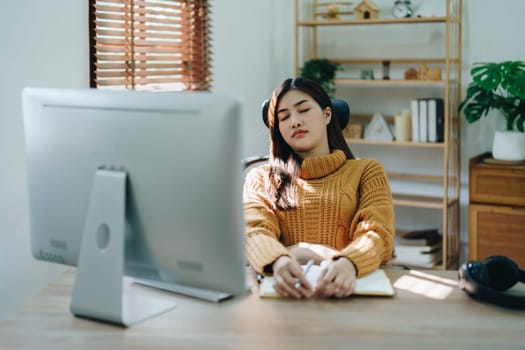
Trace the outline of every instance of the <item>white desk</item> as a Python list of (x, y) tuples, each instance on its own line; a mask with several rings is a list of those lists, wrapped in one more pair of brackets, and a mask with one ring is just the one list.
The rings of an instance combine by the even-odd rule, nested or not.
[(69, 311), (71, 290), (74, 279), (74, 269), (70, 269), (8, 319), (0, 323), (0, 349), (53, 349), (240, 349), (244, 350), (259, 349), (269, 350), (286, 349), (389, 349), (441, 349), (525, 349), (525, 311), (517, 311), (480, 303), (471, 299), (457, 288), (457, 273), (453, 271), (406, 271), (394, 269), (386, 270), (397, 291), (394, 298), (356, 297), (345, 300), (308, 300), (260, 299), (256, 292), (217, 304), (209, 303), (181, 296), (175, 296), (177, 307), (169, 312), (128, 329), (76, 318)]

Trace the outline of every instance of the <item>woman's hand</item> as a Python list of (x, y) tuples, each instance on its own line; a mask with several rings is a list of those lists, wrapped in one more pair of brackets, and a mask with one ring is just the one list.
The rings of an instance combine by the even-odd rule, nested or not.
[(322, 297), (331, 297), (342, 298), (351, 295), (355, 287), (357, 271), (353, 263), (347, 258), (342, 257), (336, 260), (328, 262), (325, 267), (321, 270), (319, 282), (315, 291), (315, 295)]
[(334, 255), (338, 254), (338, 251), (329, 247), (323, 245), (301, 242), (288, 248), (289, 252), (295, 257), (300, 264), (306, 264), (308, 260), (313, 259), (316, 265), (320, 265), (323, 260), (330, 260)]
[[(281, 256), (273, 263), (274, 285), (274, 289), (281, 295), (287, 297), (291, 297), (299, 299), (302, 298), (310, 298), (313, 294), (312, 287), (302, 272), (301, 266), (298, 261), (287, 256)], [(299, 287), (296, 289), (296, 282), (298, 282)]]

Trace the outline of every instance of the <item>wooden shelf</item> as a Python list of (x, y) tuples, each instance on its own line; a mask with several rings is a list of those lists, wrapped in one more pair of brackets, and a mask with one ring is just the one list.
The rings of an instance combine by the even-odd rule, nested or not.
[(374, 145), (381, 146), (397, 146), (410, 147), (433, 148), (439, 148), (441, 149), (445, 147), (445, 143), (422, 142), (418, 142), (396, 141), (380, 141), (361, 139), (345, 139), (348, 144)]
[(403, 24), (426, 23), (447, 23), (447, 17), (420, 17), (418, 18), (386, 18), (372, 19), (362, 20), (358, 19), (340, 20), (310, 20), (298, 21), (297, 24), (299, 26), (311, 27), (324, 26), (333, 26), (366, 25), (373, 25), (396, 24)]
[(408, 173), (388, 172), (387, 174), (389, 179), (409, 180), (418, 181), (433, 182), (437, 182), (442, 183), (444, 179), (442, 175), (432, 175), (422, 174)]
[[(382, 62), (386, 60), (393, 64), (403, 65), (414, 64), (439, 64), (443, 65), (446, 64), (446, 58), (371, 58), (349, 59), (327, 58), (329, 61), (340, 64), (355, 65), (378, 64), (382, 64)], [(460, 60), (454, 59), (449, 59), (450, 62), (456, 63)]]
[(444, 209), (451, 206), (457, 202), (458, 198), (449, 198), (446, 206), (442, 197), (424, 196), (419, 195), (399, 194), (393, 193), (393, 204), (398, 206), (411, 207), (425, 208), (434, 209)]
[[(344, 16), (340, 19), (329, 19), (313, 16), (317, 1), (295, 0), (295, 73), (299, 76), (300, 68), (308, 59), (324, 58), (345, 68), (334, 81), (341, 98), (349, 98), (356, 111), (380, 112), (389, 126), (395, 123), (395, 117), (391, 114), (408, 105), (412, 113), (411, 101), (426, 97), (443, 99), (444, 105), (443, 142), (377, 141), (362, 139), (346, 139), (347, 144), (358, 149), (361, 154), (371, 151), (380, 162), (388, 166), (385, 170), (393, 186), (393, 204), (397, 207), (419, 208), (436, 210), (435, 216), (441, 216), (441, 228), (443, 236), (443, 263), (433, 267), (439, 269), (457, 268), (459, 260), (460, 214), (459, 210), (460, 168), (460, 119), (457, 105), (461, 99), (462, 57), (462, 35), (463, 0), (440, 0), (442, 16), (406, 18), (357, 19), (357, 16)], [(409, 67), (417, 70), (420, 65), (441, 69), (441, 80), (405, 80), (403, 72)], [(394, 35), (393, 31), (400, 34), (407, 43), (406, 47), (400, 45), (398, 50), (392, 50), (387, 44), (382, 51), (375, 43), (367, 42), (370, 38), (382, 33), (384, 38)], [(382, 73), (373, 80), (359, 79), (362, 68), (374, 68), (380, 72), (384, 61), (389, 61), (392, 74), (390, 80), (382, 80)], [(435, 155), (439, 170), (432, 170), (432, 174), (417, 174), (424, 171), (412, 159), (416, 155), (419, 161)], [(373, 115), (351, 113), (351, 121), (364, 127), (371, 121)], [(407, 34), (418, 31), (428, 37), (425, 42)], [(437, 40), (431, 36), (435, 30), (445, 33)], [(406, 188), (410, 183), (416, 183), (421, 190)], [(380, 103), (374, 103), (373, 97), (387, 97)], [(407, 215), (417, 215), (416, 210), (409, 210)], [(418, 195), (430, 192), (436, 196)], [(341, 44), (334, 44), (340, 36)], [(383, 152), (392, 147), (392, 152)], [(383, 153), (388, 160), (383, 162)], [(397, 158), (393, 163), (391, 157)]]
[[(357, 79), (350, 79), (340, 78), (334, 80), (336, 85), (349, 85), (372, 86), (376, 86), (381, 85), (385, 86), (406, 87), (431, 87), (436, 86), (443, 87), (447, 82), (443, 80), (409, 80), (395, 79), (387, 80), (377, 79), (373, 80)], [(448, 83), (458, 84), (458, 80), (448, 80)]]

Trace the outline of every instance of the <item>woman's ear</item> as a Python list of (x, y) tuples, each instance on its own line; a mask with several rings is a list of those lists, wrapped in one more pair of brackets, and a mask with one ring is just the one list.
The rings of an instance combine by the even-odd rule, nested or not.
[(325, 123), (327, 126), (330, 122), (332, 117), (332, 111), (330, 107), (326, 107), (324, 111)]

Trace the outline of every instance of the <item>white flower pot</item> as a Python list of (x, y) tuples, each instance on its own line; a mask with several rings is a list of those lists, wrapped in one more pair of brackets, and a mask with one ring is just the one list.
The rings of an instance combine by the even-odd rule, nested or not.
[(525, 160), (525, 134), (517, 131), (496, 131), (494, 135), (492, 154), (494, 159), (501, 160), (516, 161), (520, 161)]

